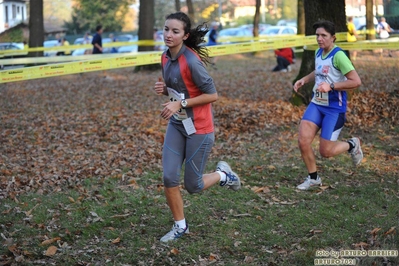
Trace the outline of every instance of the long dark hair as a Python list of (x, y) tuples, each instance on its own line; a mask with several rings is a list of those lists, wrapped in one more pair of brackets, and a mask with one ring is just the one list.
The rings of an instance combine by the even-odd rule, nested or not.
[(185, 34), (189, 33), (188, 39), (184, 40), (184, 44), (188, 47), (194, 50), (205, 64), (210, 63), (209, 58), (208, 49), (204, 45), (200, 45), (205, 43), (204, 36), (209, 30), (208, 25), (205, 23), (200, 24), (195, 28), (191, 28), (191, 21), (188, 15), (183, 12), (176, 12), (170, 14), (166, 16), (166, 20), (175, 19), (183, 22), (184, 28), (184, 32)]

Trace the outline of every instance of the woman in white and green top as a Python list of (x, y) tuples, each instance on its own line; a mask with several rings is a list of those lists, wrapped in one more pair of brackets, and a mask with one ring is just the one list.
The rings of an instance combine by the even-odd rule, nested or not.
[(345, 152), (349, 152), (355, 165), (359, 164), (363, 158), (363, 154), (360, 146), (360, 142), (359, 138), (352, 138), (347, 141), (338, 141), (339, 135), (344, 125), (346, 118), (345, 116), (347, 104), (347, 100), (346, 90), (353, 90), (361, 85), (361, 80), (351, 62), (343, 50), (335, 45), (335, 25), (329, 21), (318, 21), (312, 26), (316, 32), (317, 42), (319, 46), (315, 53), (315, 70), (295, 83), (294, 90), (298, 91), (305, 83), (314, 82), (312, 100), (304, 114), (300, 124), (298, 142), (302, 157), (308, 171), (308, 175), (304, 182), (296, 187), (301, 190), (306, 190), (313, 186), (318, 186), (322, 184), (317, 172), (316, 159), (311, 145), (318, 131), (321, 129), (319, 150), (322, 157), (332, 157)]

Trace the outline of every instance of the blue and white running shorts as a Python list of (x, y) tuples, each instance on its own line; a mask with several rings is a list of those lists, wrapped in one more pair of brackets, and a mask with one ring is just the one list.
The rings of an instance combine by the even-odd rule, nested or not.
[(345, 113), (339, 113), (329, 108), (317, 105), (311, 102), (307, 108), (303, 116), (302, 120), (306, 120), (312, 122), (318, 126), (321, 130), (320, 136), (324, 139), (332, 141), (336, 141), (337, 140), (346, 120), (346, 116)]

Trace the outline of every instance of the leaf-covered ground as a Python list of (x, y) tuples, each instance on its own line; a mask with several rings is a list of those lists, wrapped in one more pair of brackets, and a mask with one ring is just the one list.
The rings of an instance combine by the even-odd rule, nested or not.
[[(161, 149), (166, 122), (159, 118), (160, 105), (167, 99), (153, 94), (152, 87), (160, 75), (160, 71), (134, 73), (133, 69), (122, 69), (104, 72), (96, 72), (0, 85), (0, 198), (14, 197), (21, 193), (32, 191), (43, 193), (59, 190), (66, 186), (77, 184), (90, 177), (107, 177), (138, 176), (147, 169), (161, 169)], [(219, 58), (217, 70), (209, 69), (218, 89), (220, 100), (214, 104), (217, 144), (212, 156), (224, 153), (238, 159), (248, 151), (242, 148), (246, 142), (259, 142), (259, 147), (269, 149), (268, 144), (284, 140), (284, 136), (276, 130), (280, 127), (296, 128), (305, 107), (294, 107), (287, 101), (292, 93), (291, 84), (299, 68), (300, 60), (290, 73), (274, 73), (270, 71), (275, 63), (271, 53), (266, 52), (256, 56), (245, 54)], [(381, 158), (381, 162), (374, 163), (383, 171), (399, 174), (398, 159), (399, 89), (399, 60), (394, 57), (383, 58), (384, 66), (374, 61), (381, 59), (370, 52), (364, 52), (355, 63), (363, 84), (350, 100), (347, 127), (362, 138), (362, 132), (372, 133), (363, 135), (366, 144), (372, 138), (385, 138), (387, 145), (392, 145), (392, 153)], [(266, 142), (260, 137), (265, 130), (274, 132)], [(392, 129), (395, 134), (384, 134)]]

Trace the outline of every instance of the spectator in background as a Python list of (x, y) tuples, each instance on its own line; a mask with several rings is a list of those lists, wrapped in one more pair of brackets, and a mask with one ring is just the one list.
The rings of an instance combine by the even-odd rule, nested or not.
[(383, 17), (381, 17), (378, 24), (377, 29), (378, 35), (379, 33), (379, 38), (384, 39), (385, 39), (389, 38), (390, 34), (388, 33), (392, 30), (389, 24), (387, 23), (385, 18)]
[[(159, 33), (157, 28), (154, 28), (153, 34), (153, 38), (154, 42), (162, 42), (163, 40), (161, 33)], [(154, 50), (157, 51), (162, 51), (162, 45), (156, 45), (158, 44), (154, 45)]]
[[(217, 45), (217, 41), (218, 33), (217, 31), (219, 27), (219, 23), (217, 22), (212, 22), (211, 24), (211, 28), (209, 34), (207, 46), (212, 46)], [(216, 65), (217, 57), (212, 57), (211, 60), (211, 64), (214, 69), (216, 69)]]
[(90, 44), (91, 42), (92, 37), (91, 37), (89, 32), (86, 32), (83, 38), (83, 44)]
[[(57, 56), (66, 55), (71, 55), (71, 50), (66, 50), (62, 51), (57, 52), (56, 56), (57, 54)], [(70, 45), (68, 41), (67, 41), (65, 37), (61, 38), (61, 46), (68, 46)]]
[(60, 34), (57, 33), (55, 36), (55, 37), (58, 41), (58, 46), (61, 46), (61, 43), (62, 39), (60, 35)]
[[(381, 17), (377, 26), (377, 33), (379, 34), (379, 38), (382, 39), (388, 39), (390, 35), (389, 33), (393, 30), (392, 29), (388, 23), (387, 23), (385, 18), (383, 17)], [(381, 49), (381, 57), (383, 54), (383, 49)], [(389, 56), (392, 57), (392, 55), (390, 51), (389, 52)]]
[[(82, 44), (84, 45), (91, 44), (91, 41), (93, 37), (91, 36), (89, 32), (86, 32), (84, 36), (83, 37), (83, 42)], [(92, 49), (86, 49), (84, 53), (85, 54), (90, 54), (92, 53)]]
[[(357, 34), (355, 25), (353, 22), (353, 17), (348, 17), (347, 30), (347, 41), (350, 42), (356, 42), (357, 40), (358, 34)], [(357, 55), (357, 51), (355, 49), (352, 53), (352, 59), (355, 60), (356, 60)]]
[(218, 45), (217, 44), (217, 40), (218, 32), (217, 32), (219, 25), (217, 22), (212, 22), (211, 25), (210, 34), (209, 32), (208, 46)]
[(277, 64), (272, 71), (275, 72), (279, 72), (277, 71), (284, 72), (289, 72), (291, 71), (291, 67), (290, 65), (294, 63), (294, 53), (292, 49), (293, 48), (282, 48), (274, 51), (276, 56)]
[(93, 45), (93, 49), (92, 54), (101, 54), (103, 53), (102, 42), (102, 36), (103, 30), (102, 25), (98, 25), (96, 28), (96, 33), (93, 37), (91, 44)]
[[(112, 42), (116, 42), (117, 40), (115, 39), (117, 38), (113, 36), (115, 35), (111, 33), (110, 35), (109, 33), (109, 38), (110, 38)], [(117, 53), (118, 52), (116, 48), (114, 47), (111, 48), (111, 53)]]

